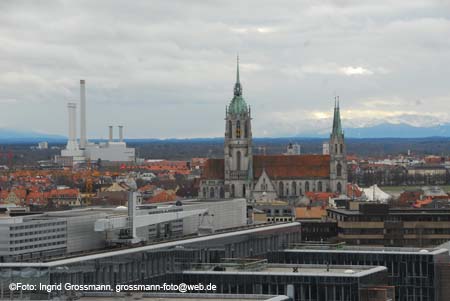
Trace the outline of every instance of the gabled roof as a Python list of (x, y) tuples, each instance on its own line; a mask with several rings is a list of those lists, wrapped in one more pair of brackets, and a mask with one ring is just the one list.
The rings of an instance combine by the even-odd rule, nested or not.
[(282, 155), (255, 155), (253, 158), (253, 166), (255, 179), (259, 177), (264, 169), (268, 175), (273, 180), (284, 179), (307, 178), (328, 178), (330, 173), (330, 155), (288, 155), (290, 156)]

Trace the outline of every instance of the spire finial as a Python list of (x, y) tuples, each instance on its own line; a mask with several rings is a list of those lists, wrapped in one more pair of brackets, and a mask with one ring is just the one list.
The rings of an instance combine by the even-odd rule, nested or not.
[(239, 54), (237, 54), (237, 77), (236, 79), (237, 83), (240, 83), (239, 70)]
[(237, 96), (242, 96), (242, 88), (240, 83), (239, 66), (239, 55), (238, 53), (237, 58), (236, 81), (234, 89), (234, 95)]

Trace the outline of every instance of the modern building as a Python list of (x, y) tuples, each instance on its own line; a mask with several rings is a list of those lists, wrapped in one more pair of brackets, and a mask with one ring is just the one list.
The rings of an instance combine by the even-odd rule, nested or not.
[(347, 172), (346, 149), (343, 130), (341, 124), (339, 102), (335, 104), (332, 130), (329, 142), (331, 151), (326, 155), (253, 155), (252, 127), (251, 123), (252, 119), (251, 110), (244, 99), (239, 74), (239, 63), (238, 61), (236, 80), (234, 87), (234, 96), (225, 112), (225, 126), (224, 159), (209, 159), (205, 166), (200, 185), (199, 197), (208, 198), (245, 198), (249, 200), (261, 199), (263, 195), (270, 199), (279, 199), (302, 196), (306, 191), (327, 191), (345, 194), (347, 183)]
[(328, 264), (335, 265), (344, 265), (383, 266), (387, 268), (388, 284), (390, 286), (395, 287), (395, 296), (397, 301), (420, 300), (447, 301), (450, 294), (450, 289), (447, 284), (450, 280), (450, 259), (448, 249), (438, 248), (429, 249), (409, 248), (400, 248), (354, 247), (338, 245), (332, 247), (316, 245), (299, 245), (299, 247), (271, 252), (267, 256), (270, 263), (318, 265)]
[(327, 216), (330, 220), (337, 221), (338, 233), (339, 240), (344, 241), (349, 244), (356, 245), (402, 246), (414, 246), (418, 247), (435, 246), (450, 240), (450, 208), (444, 208), (437, 209), (431, 208), (390, 208), (388, 204), (368, 203), (361, 203), (358, 210), (341, 209), (327, 208)]
[(334, 300), (364, 301), (379, 300), (394, 300), (394, 288), (387, 285), (388, 281), (387, 268), (380, 266), (350, 266), (279, 264), (267, 264), (265, 260), (236, 263), (235, 265), (225, 264), (194, 265), (192, 269), (185, 270), (169, 278), (177, 283), (185, 283), (189, 284), (210, 282), (218, 285), (218, 293), (231, 294), (257, 294), (286, 295), (295, 301)]
[(64, 257), (51, 261), (40, 261), (0, 263), (0, 297), (13, 300), (32, 296), (36, 299), (48, 299), (70, 295), (74, 293), (73, 291), (56, 290), (49, 293), (45, 291), (9, 291), (8, 283), (42, 284), (69, 283), (74, 285), (99, 284), (106, 284), (114, 286), (118, 284), (134, 284), (177, 283), (171, 281), (179, 274), (194, 263), (204, 263), (219, 262), (221, 258), (234, 258), (258, 256), (263, 256), (270, 250), (283, 249), (290, 245), (300, 242), (299, 223), (288, 223), (278, 225), (251, 227), (244, 227), (210, 235), (163, 242), (155, 244), (125, 248), (117, 250), (105, 250), (87, 255)]
[(109, 126), (109, 138), (107, 142), (95, 143), (87, 141), (86, 110), (86, 97), (85, 80), (80, 80), (80, 138), (78, 143), (77, 137), (76, 124), (76, 103), (70, 102), (68, 104), (68, 112), (69, 136), (66, 148), (62, 150), (60, 156), (56, 156), (55, 161), (63, 165), (81, 163), (85, 162), (89, 160), (96, 162), (99, 160), (110, 162), (126, 162), (135, 160), (135, 148), (128, 148), (123, 136), (123, 125), (118, 126), (119, 132), (119, 136), (118, 140), (114, 140), (113, 133), (113, 126)]
[(128, 201), (128, 207), (120, 206), (116, 208), (89, 208), (50, 212), (20, 216), (4, 216), (0, 218), (0, 233), (3, 238), (0, 242), (0, 262), (29, 260), (35, 258), (48, 258), (99, 250), (112, 247), (125, 246), (171, 240), (187, 236), (209, 234), (227, 229), (247, 226), (246, 213), (246, 199), (222, 200), (187, 200), (182, 203), (170, 203), (154, 205), (142, 205), (138, 194), (129, 192)]

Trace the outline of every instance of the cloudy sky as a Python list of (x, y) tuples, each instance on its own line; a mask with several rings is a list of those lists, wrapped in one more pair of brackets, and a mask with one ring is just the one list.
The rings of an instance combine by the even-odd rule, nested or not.
[(108, 124), (124, 124), (126, 137), (215, 137), (223, 135), (225, 105), (230, 102), (235, 76), (236, 53), (241, 57), (241, 78), (245, 98), (252, 107), (254, 136), (288, 136), (314, 131), (326, 131), (330, 126), (335, 94), (340, 96), (344, 127), (366, 126), (386, 121), (422, 126), (450, 122), (450, 0), (406, 0), (264, 1), (214, 1), (105, 1), (95, 0), (39, 1), (1, 0), (0, 5), (0, 127), (67, 135), (67, 101), (79, 101), (79, 78), (87, 81), (88, 117), (88, 132), (90, 137), (106, 137)]

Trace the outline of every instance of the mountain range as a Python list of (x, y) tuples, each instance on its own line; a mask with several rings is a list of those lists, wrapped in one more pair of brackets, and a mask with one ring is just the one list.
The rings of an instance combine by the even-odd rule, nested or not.
[[(385, 123), (367, 127), (351, 128), (344, 128), (344, 133), (347, 138), (414, 138), (437, 137), (450, 137), (450, 123), (427, 127), (418, 127), (402, 123), (401, 124)], [(36, 132), (2, 128), (0, 128), (0, 141), (7, 142), (35, 142), (39, 141), (58, 142), (65, 142), (67, 137), (60, 135), (56, 135)], [(302, 133), (298, 133), (295, 137), (312, 138), (327, 138), (329, 134), (325, 134), (322, 132), (306, 132)], [(132, 140), (149, 140), (147, 139), (129, 139)], [(208, 138), (204, 138), (205, 140), (209, 140)], [(159, 139), (151, 139), (155, 141)]]

